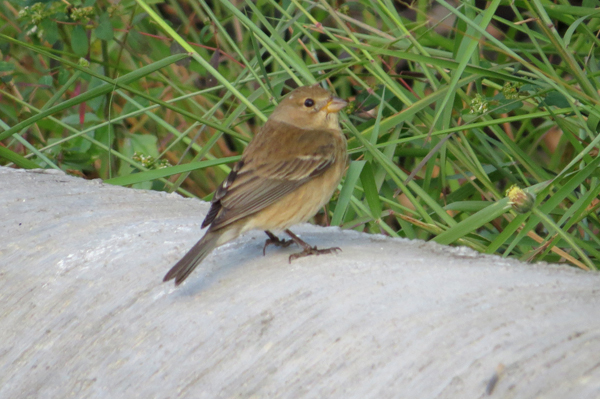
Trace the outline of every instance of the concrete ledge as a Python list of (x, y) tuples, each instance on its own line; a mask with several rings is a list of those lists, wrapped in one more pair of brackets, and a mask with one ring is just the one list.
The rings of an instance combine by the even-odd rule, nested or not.
[(269, 248), (266, 257), (261, 256), (265, 235), (257, 231), (216, 250), (180, 289), (160, 282), (166, 272), (202, 234), (199, 227), (208, 206), (202, 202), (159, 193), (119, 188), (50, 171), (0, 170), (0, 398), (215, 398), (220, 397), (279, 398), (600, 398), (600, 275), (555, 265), (531, 265), (476, 253), (467, 249), (304, 225), (293, 230), (318, 246), (340, 246), (344, 251), (336, 256), (305, 257), (289, 265), (286, 258), (298, 248)]

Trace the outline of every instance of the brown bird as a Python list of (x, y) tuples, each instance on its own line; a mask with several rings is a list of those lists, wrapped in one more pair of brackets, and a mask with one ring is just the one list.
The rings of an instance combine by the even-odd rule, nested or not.
[[(184, 281), (195, 268), (213, 249), (234, 239), (244, 232), (255, 229), (265, 230), (268, 238), (263, 249), (263, 255), (268, 245), (289, 246), (293, 241), (302, 247), (303, 251), (290, 256), (289, 261), (304, 256), (335, 252), (338, 248), (318, 249), (307, 244), (289, 230), (292, 225), (306, 221), (316, 214), (330, 199), (345, 171), (348, 159), (345, 138), (339, 125), (338, 112), (348, 104), (317, 85), (299, 87), (288, 94), (274, 110), (263, 127), (246, 148), (240, 161), (234, 165), (229, 175), (215, 192), (209, 211), (201, 227), (209, 226), (207, 232), (165, 276), (163, 281), (174, 279), (177, 286)], [(281, 240), (269, 230), (284, 231), (292, 240)]]

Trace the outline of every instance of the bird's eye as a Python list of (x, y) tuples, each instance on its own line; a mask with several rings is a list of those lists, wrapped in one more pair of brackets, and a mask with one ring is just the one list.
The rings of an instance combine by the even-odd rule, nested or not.
[(304, 105), (304, 106), (309, 107), (311, 107), (315, 105), (314, 100), (313, 100), (309, 98), (305, 100)]

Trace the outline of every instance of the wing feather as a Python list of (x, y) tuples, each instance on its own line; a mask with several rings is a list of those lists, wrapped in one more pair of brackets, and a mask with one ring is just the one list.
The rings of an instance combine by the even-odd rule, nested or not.
[[(323, 173), (335, 163), (335, 144), (333, 135), (339, 133), (326, 130), (318, 131), (300, 131), (296, 128), (289, 126), (285, 129), (276, 129), (270, 132), (268, 122), (261, 132), (247, 149), (241, 161), (235, 167), (216, 192), (211, 208), (202, 226), (210, 224), (212, 230), (222, 228), (240, 219), (260, 211), (296, 189), (315, 177)], [(286, 145), (271, 154), (269, 146), (264, 146), (264, 135), (270, 133), (269, 139), (278, 142), (286, 139)]]

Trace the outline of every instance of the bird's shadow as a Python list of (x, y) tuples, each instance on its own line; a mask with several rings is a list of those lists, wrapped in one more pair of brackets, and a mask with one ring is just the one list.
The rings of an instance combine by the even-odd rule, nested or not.
[[(215, 284), (222, 280), (231, 277), (240, 267), (260, 267), (260, 260), (271, 257), (278, 257), (277, 261), (288, 265), (289, 255), (300, 252), (301, 248), (294, 244), (287, 247), (280, 247), (273, 245), (268, 246), (263, 257), (263, 248), (267, 237), (260, 232), (254, 231), (214, 250), (197, 268), (175, 292), (175, 297), (188, 297), (198, 295), (208, 290)], [(320, 248), (326, 241), (333, 247), (340, 243), (328, 232), (304, 232), (303, 236), (311, 243), (317, 243)], [(327, 235), (330, 239), (323, 240), (322, 234)], [(269, 258), (269, 262), (273, 262), (273, 258)], [(316, 259), (312, 255), (310, 259)]]
[[(239, 239), (225, 245), (214, 250), (196, 269), (177, 290), (176, 296), (195, 296), (207, 290), (222, 279), (229, 277), (241, 267), (254, 267), (259, 266), (260, 259), (275, 256), (278, 254), (297, 251), (295, 244), (287, 248), (280, 248), (273, 246), (269, 246), (263, 257), (263, 249), (265, 241), (261, 235), (253, 235), (238, 242)], [(248, 263), (253, 264), (253, 266), (247, 266)], [(287, 255), (284, 258), (287, 264)]]

